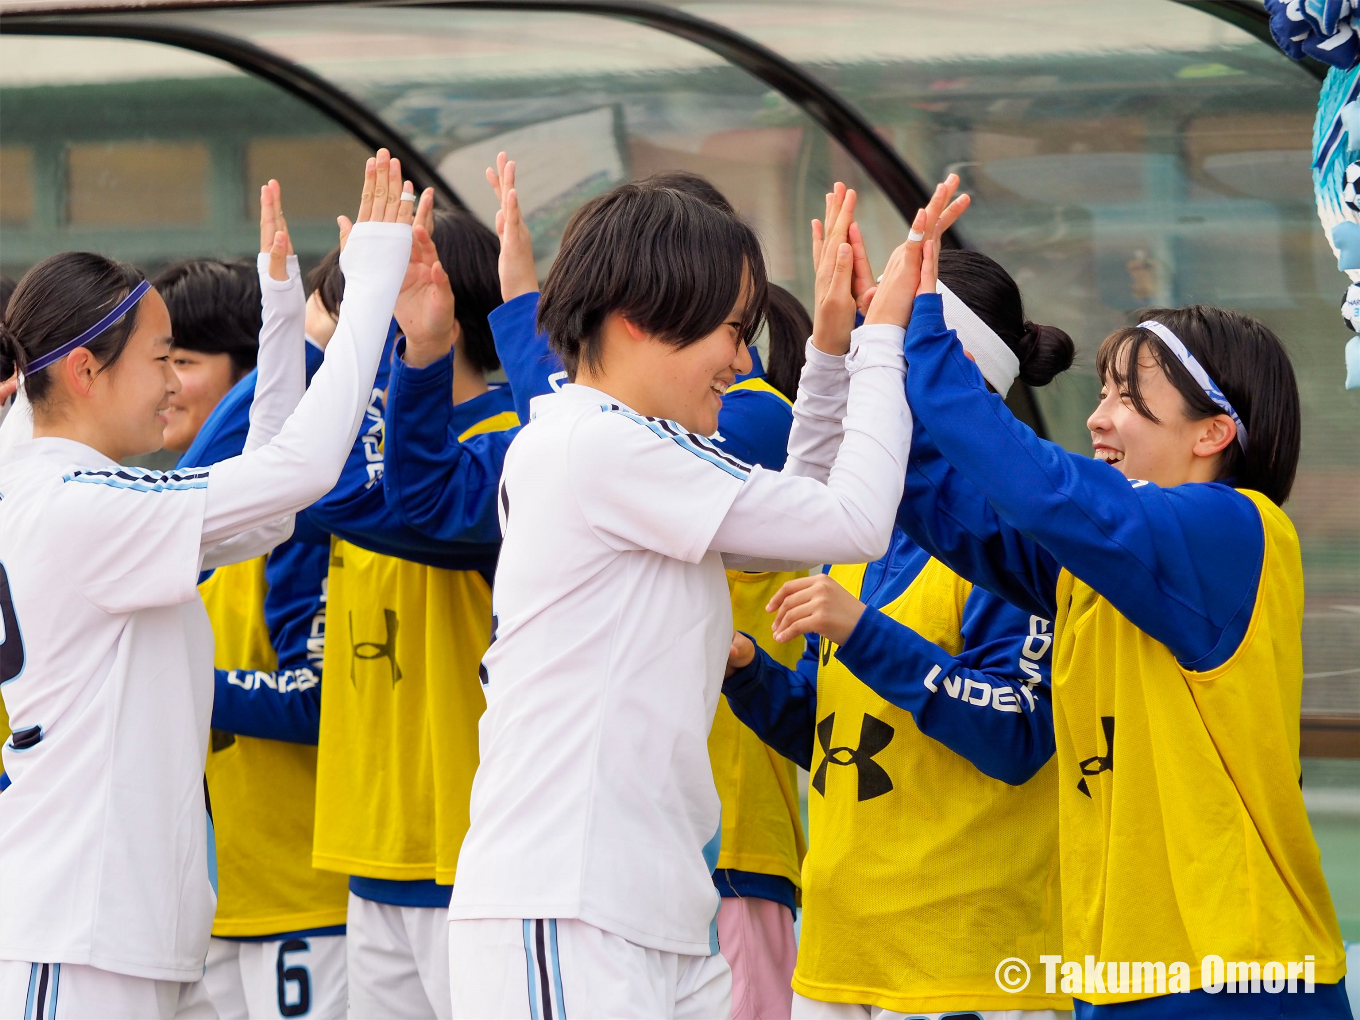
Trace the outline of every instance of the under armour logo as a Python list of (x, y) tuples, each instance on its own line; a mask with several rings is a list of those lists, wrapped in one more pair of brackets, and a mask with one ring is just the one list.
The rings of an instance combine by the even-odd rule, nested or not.
[(1078, 789), (1090, 799), (1091, 795), (1085, 776), (1093, 776), (1113, 769), (1113, 747), (1115, 724), (1114, 716), (1102, 716), (1101, 721), (1108, 753), (1102, 756), (1093, 756), (1078, 763), (1083, 777), (1077, 782)]
[[(402, 672), (397, 661), (395, 647), (398, 630), (398, 619), (396, 611), (391, 609), (384, 609), (385, 637), (381, 643), (370, 641), (356, 642), (352, 644), (353, 658), (351, 662), (351, 682), (355, 684), (355, 663), (361, 659), (368, 660), (387, 659), (390, 665), (393, 685), (402, 678)], [(353, 615), (351, 610), (349, 616), (350, 635), (352, 639), (354, 632)]]
[(831, 747), (835, 716), (834, 711), (817, 725), (817, 737), (824, 756), (811, 781), (811, 786), (824, 797), (826, 774), (829, 765), (847, 766), (855, 765), (858, 776), (858, 801), (862, 802), (885, 794), (893, 790), (893, 784), (887, 772), (872, 759), (890, 744), (895, 734), (894, 727), (866, 713), (863, 717), (859, 745), (855, 748), (845, 746)]

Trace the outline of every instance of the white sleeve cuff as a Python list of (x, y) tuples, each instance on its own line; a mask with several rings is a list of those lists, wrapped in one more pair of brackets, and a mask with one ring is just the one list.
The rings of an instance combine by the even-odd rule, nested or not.
[(287, 290), (301, 283), (301, 277), (299, 260), (296, 255), (286, 256), (286, 265), (287, 279), (283, 281), (275, 280), (269, 273), (270, 256), (269, 252), (262, 252), (257, 254), (257, 270), (262, 286), (280, 291)]
[(904, 346), (905, 328), (891, 324), (874, 324), (858, 326), (851, 334), (851, 349), (845, 360), (847, 370), (852, 374), (867, 368), (878, 367), (895, 369), (905, 374)]
[(829, 354), (817, 348), (809, 336), (805, 346), (805, 362), (820, 370), (844, 370), (846, 356)]

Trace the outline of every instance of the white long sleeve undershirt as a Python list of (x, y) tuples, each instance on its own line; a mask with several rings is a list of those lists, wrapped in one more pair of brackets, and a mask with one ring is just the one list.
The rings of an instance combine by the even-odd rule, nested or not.
[[(306, 388), (305, 326), (306, 300), (297, 256), (289, 256), (286, 261), (287, 277), (284, 281), (275, 280), (269, 273), (269, 253), (257, 255), (257, 270), (261, 286), (262, 322), (259, 338), (255, 388), (249, 417), (250, 425), (244, 449), (248, 453), (265, 445), (276, 435), (297, 406)], [(203, 546), (203, 568), (208, 569), (245, 561), (263, 555), (292, 536), (295, 515), (289, 514), (218, 543)]]
[[(347, 284), (335, 333), (327, 348), (325, 360), (290, 417), (268, 444), (212, 466), (210, 473), (202, 535), (205, 548), (303, 509), (334, 487), (357, 434), (409, 260), (412, 228), (405, 224), (368, 222), (355, 225), (340, 260)], [(252, 436), (257, 422), (252, 415)]]
[[(848, 380), (844, 418), (838, 428), (833, 424), (836, 407), (835, 365), (824, 355), (804, 366), (789, 443), (790, 461), (781, 473), (755, 468), (739, 491), (708, 547), (723, 552), (725, 564), (734, 569), (800, 570), (826, 563), (872, 562), (886, 553), (902, 494), (913, 426), (905, 395), (904, 329), (888, 325), (861, 326), (852, 335), (852, 351), (843, 361)], [(836, 454), (824, 484), (822, 474), (829, 450)], [(835, 431), (844, 433), (837, 450)]]

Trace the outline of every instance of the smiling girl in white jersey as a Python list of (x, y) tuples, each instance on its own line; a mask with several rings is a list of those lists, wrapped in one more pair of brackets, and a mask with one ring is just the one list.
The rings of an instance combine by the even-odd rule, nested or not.
[(0, 1017), (214, 1017), (200, 983), (215, 901), (208, 880), (203, 772), (213, 689), (213, 638), (196, 586), (199, 570), (260, 554), (289, 534), (292, 516), (334, 484), (356, 432), (404, 276), (406, 300), (424, 301), (442, 275), (427, 233), (418, 227), (412, 253), (413, 194), (403, 198), (399, 164), (382, 150), (367, 164), (361, 209), (342, 258), (349, 286), (325, 364), (303, 397), (303, 350), (260, 355), (261, 371), (245, 453), (207, 469), (165, 473), (120, 466), (119, 461), (162, 446), (166, 406), (179, 385), (169, 363), (170, 323), (163, 301), (135, 270), (95, 255), (68, 252), (36, 265), (19, 285), (0, 339), (0, 377), (16, 366), (34, 410), (34, 440), (14, 447), (0, 466), (0, 684), (15, 734), (2, 751), (11, 786), (0, 798)]

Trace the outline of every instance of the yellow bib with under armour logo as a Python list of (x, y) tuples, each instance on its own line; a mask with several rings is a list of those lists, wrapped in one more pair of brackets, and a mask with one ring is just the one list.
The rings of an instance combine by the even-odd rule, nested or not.
[(314, 866), (351, 875), (401, 881), (432, 879), (451, 885), (468, 818), (471, 783), (478, 763), (478, 721), (485, 705), (477, 670), (490, 639), (491, 595), (487, 581), (477, 572), (438, 569), (376, 553), (337, 539), (332, 542), (317, 794)]
[[(708, 743), (714, 779), (722, 805), (722, 838), (717, 867), (784, 877), (798, 887), (806, 845), (802, 824), (796, 765), (766, 745), (734, 715), (725, 696), (720, 698)], [(795, 669), (805, 644), (801, 637), (782, 643), (774, 642), (771, 632), (774, 614), (765, 612), (765, 606), (784, 583), (805, 574), (791, 573), (727, 571), (735, 629), (748, 633), (778, 662)]]
[[(1304, 584), (1297, 534), (1285, 513), (1259, 493), (1242, 490), (1259, 509), (1265, 532), (1264, 557), (1253, 615), (1241, 645), (1223, 665), (1204, 673), (1185, 670), (1167, 647), (1134, 626), (1102, 596), (1064, 569), (1057, 586), (1053, 679), (1060, 803), (1065, 951), (1066, 960), (1186, 962), (1192, 989), (1201, 986), (1201, 958), (1212, 954), (1233, 962), (1315, 960), (1316, 982), (1335, 983), (1346, 972), (1341, 936), (1301, 793), (1299, 752)], [(1086, 990), (1080, 997), (1101, 1004), (1146, 996), (1109, 987), (1103, 992)]]
[[(206, 771), (213, 815), (218, 875), (218, 902), (212, 932), (215, 936), (250, 937), (345, 924), (347, 911), (347, 884), (343, 877), (313, 868), (311, 860), (317, 760), (317, 747), (212, 731)], [(265, 557), (217, 569), (199, 588), (214, 629), (216, 668), (274, 671), (278, 666), (264, 617)]]
[[(911, 715), (879, 697), (834, 657), (838, 646), (823, 637), (818, 677), (817, 720), (809, 798), (809, 849), (803, 868), (803, 922), (793, 987), (800, 995), (823, 1001), (870, 1005), (897, 1012), (1070, 1008), (1068, 997), (1044, 994), (1039, 956), (1061, 951), (1055, 763), (1051, 761), (1019, 788), (985, 776), (969, 761), (919, 731)], [(962, 649), (961, 619), (972, 586), (932, 558), (904, 592), (880, 611), (956, 656)], [(1012, 994), (998, 988), (995, 968), (1008, 956), (1026, 959), (1035, 977), (1024, 991)], [(833, 566), (830, 576), (859, 598), (866, 566)]]

